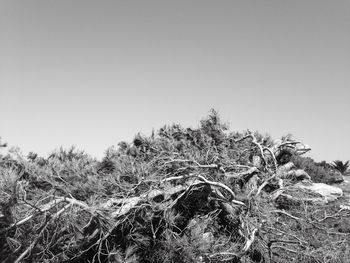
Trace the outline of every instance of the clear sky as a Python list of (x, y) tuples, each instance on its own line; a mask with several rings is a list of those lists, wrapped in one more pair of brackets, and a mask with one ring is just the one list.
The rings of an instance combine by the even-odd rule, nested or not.
[(130, 141), (138, 131), (147, 135), (164, 124), (180, 123), (184, 126), (196, 127), (201, 119), (207, 115), (210, 108), (217, 109), (224, 120), (230, 123), (231, 130), (257, 130), (270, 133), (275, 139), (290, 132), (313, 148), (310, 156), (318, 160), (350, 159), (350, 0), (250, 1), (140, 1), (34, 0), (28, 1), (0, 0), (0, 136), (11, 146), (18, 146), (25, 152), (34, 151), (44, 156), (61, 145), (68, 147), (73, 144), (100, 159), (106, 149), (122, 140)]

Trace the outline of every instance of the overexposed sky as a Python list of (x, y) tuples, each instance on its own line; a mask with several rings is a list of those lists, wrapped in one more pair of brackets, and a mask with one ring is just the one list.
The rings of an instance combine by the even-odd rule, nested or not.
[(44, 156), (59, 146), (69, 147), (73, 144), (100, 159), (106, 149), (122, 140), (130, 141), (137, 132), (148, 134), (166, 124), (179, 123), (185, 126), (197, 126), (200, 119), (206, 116), (211, 107), (221, 112), (222, 119), (230, 123), (231, 130), (257, 130), (270, 133), (275, 138), (291, 133), (312, 147), (310, 156), (318, 160), (350, 160), (350, 0), (252, 1), (140, 1), (34, 0), (28, 1), (0, 0), (0, 136), (11, 146), (17, 145), (25, 152), (34, 151)]

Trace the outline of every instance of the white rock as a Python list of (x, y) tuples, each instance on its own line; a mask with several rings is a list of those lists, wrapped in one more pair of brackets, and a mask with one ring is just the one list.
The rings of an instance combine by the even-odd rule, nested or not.
[(346, 205), (340, 205), (340, 208), (344, 210), (350, 210), (350, 206)]
[(322, 196), (326, 203), (333, 201), (337, 199), (342, 196), (343, 196), (343, 190), (338, 187), (333, 186), (322, 183), (310, 183), (300, 182), (302, 183), (298, 183), (294, 186), (296, 187), (309, 190)]
[(289, 171), (286, 175), (297, 179), (298, 180), (302, 180), (306, 179), (307, 180), (311, 180), (311, 178), (308, 174), (307, 172), (306, 172), (302, 169), (296, 169), (298, 170), (293, 170)]

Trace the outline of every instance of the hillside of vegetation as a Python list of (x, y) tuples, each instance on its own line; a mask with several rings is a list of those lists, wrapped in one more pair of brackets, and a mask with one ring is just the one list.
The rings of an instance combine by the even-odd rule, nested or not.
[[(103, 159), (99, 162), (84, 152), (72, 148), (68, 150), (60, 149), (45, 158), (31, 152), (27, 157), (15, 152), (0, 157), (0, 262), (143, 262), (311, 262), (350, 262), (350, 205), (344, 196), (326, 202), (316, 194), (297, 186), (302, 182), (306, 184), (340, 182), (342, 178), (336, 166), (325, 162), (317, 163), (302, 154), (310, 150), (306, 145), (289, 135), (277, 140), (257, 132), (231, 132), (215, 111), (211, 111), (209, 116), (201, 121), (198, 128), (186, 128), (176, 125), (165, 126), (148, 136), (137, 134), (132, 142), (123, 142), (107, 150)], [(348, 171), (342, 162), (343, 173)]]

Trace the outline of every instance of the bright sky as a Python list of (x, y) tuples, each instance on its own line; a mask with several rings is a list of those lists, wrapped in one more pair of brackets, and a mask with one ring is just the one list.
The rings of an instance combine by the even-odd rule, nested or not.
[(34, 0), (28, 1), (0, 0), (0, 137), (11, 146), (19, 146), (24, 152), (33, 151), (43, 156), (62, 145), (66, 147), (74, 145), (99, 158), (108, 147), (122, 140), (130, 141), (138, 131), (148, 135), (165, 124), (179, 123), (185, 126), (196, 127), (201, 119), (207, 115), (210, 108), (215, 108), (221, 113), (222, 119), (230, 123), (231, 130), (257, 130), (270, 133), (275, 139), (289, 133), (313, 147), (310, 156), (318, 160), (350, 160), (350, 0), (250, 1), (140, 1)]

